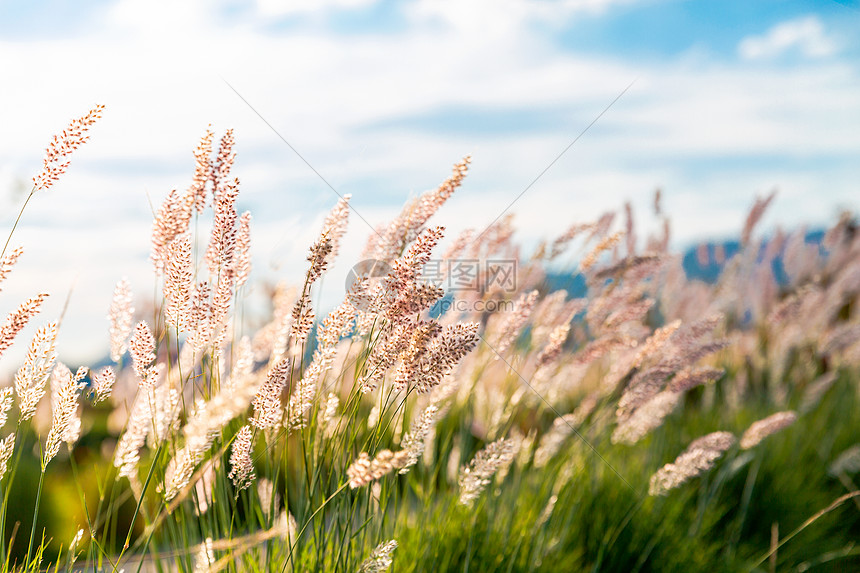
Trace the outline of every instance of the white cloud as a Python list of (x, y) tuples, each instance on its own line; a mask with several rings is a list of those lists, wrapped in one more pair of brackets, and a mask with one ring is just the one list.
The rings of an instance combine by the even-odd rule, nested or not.
[(740, 42), (738, 48), (739, 53), (743, 58), (752, 60), (774, 58), (794, 49), (806, 58), (818, 58), (833, 55), (837, 50), (837, 43), (826, 34), (823, 24), (817, 16), (808, 16), (778, 24), (767, 31), (764, 35), (747, 37)]
[(304, 14), (318, 13), (332, 10), (345, 9), (354, 9), (367, 7), (375, 4), (378, 0), (293, 0), (289, 1), (275, 0), (257, 0), (256, 6), (260, 14), (266, 16), (273, 16), (277, 17)]

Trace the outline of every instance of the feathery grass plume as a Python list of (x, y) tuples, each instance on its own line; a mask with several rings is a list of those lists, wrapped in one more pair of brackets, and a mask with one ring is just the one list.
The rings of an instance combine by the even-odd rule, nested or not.
[(303, 343), (307, 337), (312, 327), (315, 316), (311, 301), (310, 294), (305, 293), (297, 300), (292, 312), (291, 319), (291, 332), (297, 344)]
[[(18, 259), (23, 253), (23, 247), (17, 247), (9, 254), (4, 256), (0, 262), (0, 283), (2, 283), (8, 276)], [(0, 291), (2, 291), (1, 287)]]
[[(229, 175), (229, 166), (223, 163), (228, 159), (232, 163), (229, 150), (225, 156), (218, 154), (222, 164), (218, 168), (218, 173), (224, 175), (223, 182), (220, 176), (215, 176), (216, 167), (210, 167), (211, 140), (214, 134), (208, 129), (195, 151), (195, 171), (191, 185), (182, 197), (174, 188), (160, 207), (153, 222), (152, 233), (152, 250), (150, 259), (153, 263), (157, 274), (161, 274), (164, 270), (168, 255), (169, 244), (188, 230), (192, 215), (195, 210), (199, 213), (206, 207), (207, 183), (211, 179), (215, 184), (213, 206), (216, 213), (216, 228), (218, 215), (217, 199), (222, 194), (227, 175)], [(230, 146), (232, 146), (232, 135), (230, 135)]]
[(614, 222), (616, 217), (616, 212), (612, 211), (607, 211), (600, 216), (593, 226), (586, 238), (586, 243), (597, 237), (602, 237), (606, 235)]
[(245, 284), (249, 278), (252, 266), (251, 247), (250, 233), (251, 213), (246, 211), (239, 217), (234, 259), (232, 272), (235, 278), (235, 287), (238, 288)]
[(407, 249), (403, 255), (392, 262), (389, 274), (380, 285), (382, 298), (374, 303), (389, 321), (396, 322), (412, 316), (422, 311), (444, 295), (444, 291), (439, 287), (419, 280), (420, 272), (429, 261), (432, 250), (443, 237), (444, 227), (437, 226), (423, 231)]
[(333, 249), (333, 243), (330, 237), (324, 234), (310, 247), (307, 259), (310, 264), (307, 274), (306, 285), (306, 292), (308, 287), (321, 277), (327, 267), (328, 263), (327, 259)]
[(193, 274), (194, 268), (191, 242), (189, 236), (181, 236), (172, 241), (168, 246), (163, 291), (165, 306), (165, 319), (169, 325), (182, 329), (188, 324), (193, 284)]
[(213, 183), (216, 195), (221, 192), (229, 185), (231, 169), (236, 155), (233, 149), (235, 142), (234, 134), (232, 129), (228, 129), (222, 137), (219, 144), (219, 149), (211, 170), (211, 179)]
[[(222, 345), (228, 333), (228, 317), (237, 276), (236, 257), (237, 240), (239, 232), (237, 227), (238, 219), (235, 204), (238, 193), (238, 179), (231, 182), (221, 181), (222, 174), (216, 174), (213, 205), (214, 217), (210, 240), (204, 257), (213, 280), (212, 296), (210, 301), (208, 285), (202, 283), (198, 285), (193, 298), (191, 311), (192, 339), (195, 346), (201, 349), (212, 343), (216, 353), (220, 354)], [(220, 152), (216, 169), (229, 169), (231, 154), (229, 150), (225, 159)], [(225, 145), (232, 145), (232, 137), (225, 136), (227, 142), (222, 138), (222, 152)], [(241, 273), (248, 269), (242, 268)]]
[[(623, 352), (612, 364), (609, 371), (603, 381), (603, 387), (608, 392), (614, 391), (618, 385), (632, 370), (640, 368), (645, 361), (652, 362), (655, 356), (662, 356), (661, 350), (668, 342), (670, 338), (680, 325), (681, 321), (677, 320), (654, 331), (644, 342), (638, 343), (635, 339), (631, 340), (632, 347), (630, 352)], [(638, 349), (634, 354), (634, 349)]]
[(348, 227), (348, 219), (349, 215), (351, 194), (345, 194), (332, 209), (327, 216), (323, 224), (323, 234), (331, 241), (331, 249), (326, 258), (326, 263), (331, 264), (338, 255), (341, 241)]
[(436, 405), (430, 404), (421, 414), (417, 419), (413, 421), (409, 431), (404, 437), (401, 443), (401, 447), (403, 451), (407, 452), (407, 456), (403, 465), (399, 470), (400, 475), (408, 472), (410, 467), (416, 464), (419, 458), (423, 455), (425, 446), (425, 439), (435, 426), (439, 409)]
[(20, 421), (26, 421), (32, 417), (39, 402), (45, 393), (45, 385), (52, 370), (56, 359), (55, 343), (57, 332), (57, 323), (50, 323), (44, 327), (38, 329), (32, 340), (24, 363), (17, 372), (14, 381), (15, 392), (18, 398), (19, 408), (21, 412)]
[(855, 444), (844, 451), (828, 466), (828, 474), (836, 476), (842, 474), (851, 474), (860, 472), (860, 444)]
[(359, 567), (359, 573), (383, 573), (388, 570), (393, 562), (392, 552), (397, 548), (398, 544), (396, 540), (391, 540), (380, 544), (371, 552), (370, 556), (361, 563)]
[[(57, 361), (49, 379), (51, 410), (55, 420), (58, 412), (62, 407), (63, 393), (65, 388), (72, 385), (77, 386), (78, 392), (84, 386), (83, 379), (86, 375), (86, 368), (82, 366), (74, 376), (70, 370), (64, 363)], [(81, 425), (80, 412), (75, 397), (75, 406), (71, 414), (67, 416), (68, 421), (64, 425), (65, 431), (58, 436), (60, 441), (72, 444), (77, 441), (80, 436)]]
[(605, 288), (600, 289), (589, 301), (585, 318), (589, 329), (594, 331), (596, 335), (603, 334), (615, 334), (623, 331), (615, 328), (606, 328), (606, 322), (610, 315), (619, 310), (628, 306), (641, 299), (643, 295), (643, 290), (639, 285), (623, 280), (620, 285), (611, 284)]
[(88, 133), (91, 126), (100, 118), (105, 105), (97, 105), (83, 116), (72, 120), (67, 128), (60, 135), (54, 135), (46, 151), (41, 172), (33, 178), (34, 191), (48, 189), (65, 173), (70, 163), (70, 156), (79, 146), (88, 141), (89, 137)]
[(252, 430), (250, 425), (244, 425), (237, 433), (233, 443), (230, 459), (231, 470), (228, 475), (237, 489), (241, 490), (249, 487), (256, 477), (251, 454), (253, 447), (253, 439)]
[(251, 344), (251, 339), (247, 336), (243, 336), (238, 343), (234, 344), (232, 352), (233, 360), (229, 376), (221, 382), (222, 389), (228, 393), (238, 391), (241, 386), (249, 384), (253, 376), (254, 362), (253, 350)]
[(664, 347), (681, 325), (681, 320), (676, 320), (654, 331), (642, 344), (636, 354), (635, 358), (631, 364), (631, 368), (639, 368), (645, 360), (652, 356), (659, 355), (659, 351)]
[(93, 393), (93, 400), (96, 404), (105, 400), (110, 397), (116, 378), (116, 374), (114, 370), (111, 366), (105, 366), (97, 373), (92, 375), (91, 385), (91, 389)]
[(409, 344), (400, 354), (399, 358), (400, 362), (395, 372), (394, 387), (395, 391), (402, 391), (408, 388), (411, 383), (413, 386), (422, 372), (422, 367), (428, 364), (425, 357), (429, 351), (429, 345), (439, 334), (442, 330), (442, 326), (437, 321), (426, 321), (418, 320), (412, 328)]
[(14, 389), (11, 387), (6, 387), (0, 390), (0, 428), (5, 425), (8, 419), (8, 414), (12, 406)]
[(127, 348), (127, 341), (131, 334), (134, 309), (132, 303), (131, 285), (128, 279), (124, 277), (116, 284), (108, 316), (110, 323), (110, 358), (115, 362), (119, 361)]
[(545, 345), (549, 342), (552, 331), (561, 326), (570, 323), (576, 315), (585, 310), (587, 303), (586, 299), (574, 299), (568, 300), (568, 291), (560, 289), (546, 294), (536, 305), (532, 313), (531, 339), (535, 346)]
[(210, 298), (211, 291), (208, 281), (201, 281), (195, 285), (190, 307), (188, 328), (189, 332), (186, 342), (188, 344), (198, 352), (203, 351), (208, 345), (211, 339), (211, 334), (213, 318), (213, 310)]
[(750, 210), (746, 219), (741, 236), (741, 246), (743, 247), (749, 244), (753, 232), (758, 223), (773, 200), (776, 196), (776, 192), (774, 191), (765, 197), (757, 197), (754, 204)]
[(628, 201), (624, 203), (625, 226), (624, 234), (626, 239), (626, 247), (627, 255), (630, 256), (634, 255), (636, 250), (636, 243), (635, 224), (633, 214), (632, 204)]
[(776, 413), (761, 420), (754, 422), (743, 434), (740, 441), (740, 447), (745, 450), (753, 448), (766, 438), (786, 428), (794, 423), (797, 419), (796, 413), (792, 411), (785, 411)]
[(696, 249), (696, 256), (697, 262), (700, 267), (707, 267), (710, 263), (710, 259), (709, 246), (707, 242), (701, 242)]
[(326, 271), (327, 259), (332, 249), (332, 241), (324, 234), (310, 247), (307, 259), (310, 263), (305, 280), (302, 293), (296, 302), (291, 313), (292, 320), (291, 333), (296, 344), (303, 344), (312, 328), (315, 315), (312, 306), (310, 294), (311, 285)]
[[(151, 404), (151, 410), (149, 414), (149, 422), (146, 435), (147, 445), (154, 450), (158, 445), (176, 432), (179, 427), (179, 405), (182, 399), (180, 391), (165, 382), (156, 387), (153, 393), (148, 397), (144, 396), (144, 400), (147, 404)], [(144, 393), (137, 392), (139, 397)]]
[(177, 190), (173, 188), (160, 206), (152, 225), (150, 260), (153, 264), (157, 275), (161, 275), (164, 271), (168, 258), (168, 249), (173, 240), (185, 232), (188, 228), (193, 207), (193, 196), (190, 200), (180, 196)]
[(691, 365), (704, 357), (714, 353), (728, 346), (728, 340), (714, 340), (709, 336), (724, 319), (722, 314), (714, 314), (690, 323), (684, 324), (671, 335), (668, 345), (658, 364), (677, 369)]
[(337, 410), (340, 404), (340, 397), (331, 391), (327, 396), (325, 401), (321, 409), (321, 414), (318, 422), (320, 430), (325, 437), (331, 437), (334, 433), (337, 426), (336, 422)]
[(74, 374), (74, 378), (76, 382), (82, 382), (87, 376), (90, 372), (88, 366), (80, 366)]
[(641, 278), (655, 275), (661, 267), (664, 261), (664, 257), (658, 254), (653, 254), (637, 255), (628, 256), (614, 263), (611, 263), (591, 273), (588, 279), (591, 284), (596, 284), (600, 282), (616, 276), (625, 276), (628, 280), (632, 279)]
[(118, 442), (115, 451), (113, 464), (118, 470), (118, 477), (126, 477), (131, 480), (136, 479), (136, 471), (140, 456), (140, 449), (144, 446), (148, 430), (151, 424), (150, 415), (149, 398), (142, 393), (138, 393), (127, 422), (126, 428)]
[(319, 239), (310, 247), (307, 259), (310, 264), (305, 279), (301, 294), (296, 301), (291, 313), (292, 320), (291, 333), (296, 344), (303, 344), (312, 328), (315, 315), (312, 307), (310, 295), (312, 285), (320, 278), (330, 262), (334, 259), (339, 249), (340, 240), (345, 232), (349, 213), (349, 194), (339, 201), (326, 218)]
[(618, 402), (616, 412), (617, 418), (624, 418), (655, 396), (666, 386), (667, 378), (675, 372), (674, 368), (662, 364), (637, 372), (631, 379)]
[(0, 481), (3, 478), (8, 468), (8, 463), (14, 450), (16, 434), (13, 432), (0, 441)]
[(202, 213), (206, 207), (207, 199), (207, 184), (210, 180), (212, 167), (210, 160), (212, 149), (212, 140), (215, 134), (211, 129), (207, 128), (206, 132), (195, 149), (194, 153), (195, 161), (195, 172), (190, 186), (188, 191), (188, 195), (194, 198), (193, 202), (197, 212)]
[(230, 306), (233, 296), (232, 282), (229, 280), (219, 280), (211, 302), (211, 307), (212, 311), (211, 318), (210, 329), (208, 337), (216, 354), (220, 355), (224, 343), (229, 333), (229, 326), (228, 322)]
[(736, 441), (734, 435), (728, 432), (714, 432), (693, 441), (683, 453), (677, 457), (673, 463), (666, 464), (650, 478), (649, 495), (664, 495), (673, 489), (711, 469), (724, 452), (733, 446)]
[(42, 463), (42, 472), (59, 451), (61, 442), (66, 442), (70, 447), (79, 438), (81, 426), (79, 411), (78, 397), (83, 383), (75, 379), (69, 369), (61, 363), (57, 363), (53, 374), (56, 381), (52, 383), (52, 408), (53, 414), (52, 425), (47, 438)]
[(818, 352), (821, 355), (832, 355), (842, 351), (859, 342), (860, 342), (860, 324), (845, 324), (830, 329), (822, 334)]
[(721, 368), (704, 367), (698, 368), (688, 368), (676, 373), (668, 383), (668, 389), (674, 392), (684, 392), (695, 387), (710, 383), (719, 379), (725, 375), (725, 370)]
[(592, 223), (579, 223), (571, 226), (561, 235), (552, 242), (548, 259), (553, 260), (562, 254), (573, 240), (586, 232), (594, 230), (596, 224)]
[(513, 343), (519, 335), (522, 329), (527, 323), (536, 303), (539, 292), (536, 289), (530, 292), (521, 294), (514, 306), (514, 310), (506, 316), (500, 326), (495, 338), (495, 348), (496, 360), (499, 360), (503, 354)]
[[(522, 464), (528, 463), (537, 433), (536, 430), (532, 430), (528, 436), (524, 436), (517, 428), (513, 428), (508, 439), (513, 444), (509, 445), (513, 452), (510, 461), (506, 461), (500, 465), (496, 473), (496, 480), (500, 483), (504, 482), (513, 463), (519, 459)], [(523, 453), (524, 447), (528, 449)]]
[(41, 293), (29, 299), (23, 303), (13, 312), (8, 315), (5, 323), (0, 329), (0, 356), (12, 345), (17, 335), (27, 324), (34, 315), (39, 312), (41, 306), (45, 298), (50, 295), (46, 293)]
[(156, 359), (155, 349), (156, 347), (155, 339), (147, 323), (142, 321), (135, 326), (133, 334), (129, 343), (129, 349), (133, 362), (133, 367), (141, 387), (150, 391), (154, 389), (157, 376), (157, 368), (153, 364)]
[(216, 472), (217, 460), (213, 460), (209, 463), (207, 463), (201, 476), (194, 487), (194, 491), (195, 495), (194, 499), (195, 505), (194, 509), (195, 515), (200, 516), (207, 512), (213, 500)]
[(78, 529), (74, 536), (69, 543), (68, 554), (68, 568), (71, 569), (74, 565), (80, 555), (79, 546), (83, 538), (84, 532), (84, 528), (78, 528)]
[(260, 502), (260, 506), (265, 517), (269, 518), (272, 509), (277, 510), (280, 504), (280, 497), (272, 481), (262, 477), (257, 480), (257, 492)]
[(540, 527), (544, 526), (549, 520), (552, 515), (555, 506), (558, 500), (558, 496), (554, 494), (550, 496), (536, 523), (537, 526)]
[(835, 383), (837, 379), (837, 375), (836, 371), (830, 371), (823, 374), (811, 382), (805, 389), (801, 399), (801, 403), (799, 409), (802, 414), (810, 411), (818, 404), (821, 399)]
[(420, 373), (414, 377), (414, 385), (417, 391), (422, 394), (426, 393), (438, 386), (447, 375), (451, 373), (460, 360), (475, 348), (479, 339), (478, 332), (480, 323), (457, 323), (444, 326), (440, 334), (434, 338), (429, 344), (428, 352), (422, 358), (420, 362)]
[(611, 437), (612, 443), (622, 443), (630, 445), (635, 444), (648, 433), (661, 425), (666, 417), (674, 410), (683, 394), (666, 390), (658, 393), (643, 403), (630, 413), (619, 418), (618, 424)]
[(294, 392), (290, 397), (288, 407), (288, 416), (286, 424), (288, 429), (300, 429), (306, 426), (308, 414), (315, 398), (319, 384), (326, 372), (330, 370), (334, 362), (339, 341), (351, 331), (353, 320), (357, 311), (348, 298), (326, 316), (319, 328), (317, 334), (317, 347), (314, 352), (312, 362), (305, 371)]
[(352, 489), (368, 485), (372, 482), (381, 478), (394, 470), (402, 468), (409, 458), (409, 453), (406, 451), (390, 452), (392, 451), (385, 449), (379, 452), (376, 457), (371, 459), (367, 453), (361, 452), (358, 457), (347, 469), (347, 475), (349, 479), (349, 484)]
[(211, 537), (207, 537), (198, 547), (194, 562), (194, 573), (205, 573), (209, 572), (216, 561), (213, 546), (213, 540)]
[(653, 306), (655, 301), (649, 298), (645, 298), (637, 301), (630, 301), (610, 313), (604, 321), (601, 327), (605, 330), (621, 329), (625, 323), (635, 322), (639, 322), (643, 321), (649, 311)]
[(547, 345), (538, 353), (536, 364), (536, 368), (540, 369), (549, 365), (557, 359), (560, 355), (564, 344), (570, 332), (570, 323), (565, 323), (556, 327), (551, 331)]
[(290, 369), (290, 360), (285, 358), (270, 369), (266, 379), (253, 398), (254, 415), (249, 422), (254, 426), (262, 430), (268, 430), (276, 428), (280, 425), (283, 415), (283, 408), (281, 402), (281, 394), (286, 384)]
[(236, 180), (216, 191), (213, 206), (214, 213), (212, 230), (205, 257), (211, 276), (218, 276), (221, 271), (225, 277), (229, 275), (235, 253), (238, 215), (235, 206), (239, 191), (238, 186), (239, 182)]
[(490, 484), (492, 476), (498, 471), (509, 466), (512, 462), (517, 452), (518, 440), (511, 438), (507, 439), (503, 438), (493, 442), (477, 453), (468, 466), (461, 469), (459, 479), (459, 504), (470, 506), (480, 495), (486, 487)]
[(662, 202), (662, 190), (659, 188), (657, 188), (654, 193), (652, 206), (653, 210), (655, 216), (659, 217), (663, 215)]
[(598, 243), (582, 260), (579, 265), (579, 271), (583, 273), (587, 272), (597, 261), (600, 255), (606, 251), (612, 248), (620, 242), (623, 232), (619, 231), (612, 235), (602, 238)]

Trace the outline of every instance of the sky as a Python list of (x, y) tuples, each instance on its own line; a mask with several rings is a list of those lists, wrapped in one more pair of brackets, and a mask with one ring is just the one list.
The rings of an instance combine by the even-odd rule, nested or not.
[[(0, 291), (0, 312), (7, 312), (40, 290), (52, 295), (34, 326), (57, 318), (69, 300), (58, 342), (60, 358), (74, 365), (100, 359), (107, 351), (107, 311), (114, 285), (124, 275), (131, 279), (139, 306), (152, 297), (154, 280), (148, 257), (152, 210), (172, 188), (186, 189), (194, 169), (192, 151), (209, 124), (219, 137), (228, 127), (235, 130), (237, 158), (233, 173), (241, 179), (239, 208), (253, 212), (254, 280), (297, 282), (304, 272), (306, 251), (339, 194), (352, 193), (355, 211), (340, 259), (323, 285), (321, 306), (332, 305), (343, 295), (343, 281), (373, 225), (388, 221), (408, 198), (440, 184), (461, 157), (472, 154), (472, 169), (462, 188), (434, 219), (452, 237), (467, 227), (482, 229), (507, 209), (514, 214), (518, 240), (529, 246), (631, 200), (644, 235), (651, 224), (648, 207), (656, 188), (662, 189), (676, 247), (734, 236), (755, 196), (779, 190), (763, 228), (819, 226), (832, 222), (840, 211), (860, 206), (860, 1), (503, 0), (308, 0), (273, 2), (124, 0), (0, 2), (0, 228), (10, 229), (52, 135), (99, 102), (107, 107), (88, 144), (75, 153), (68, 174), (51, 189), (34, 197), (11, 243), (25, 245), (25, 255)], [(26, 345), (26, 333), (0, 361), (1, 372), (14, 371)], [(552, 163), (598, 115), (599, 119), (556, 161)]]

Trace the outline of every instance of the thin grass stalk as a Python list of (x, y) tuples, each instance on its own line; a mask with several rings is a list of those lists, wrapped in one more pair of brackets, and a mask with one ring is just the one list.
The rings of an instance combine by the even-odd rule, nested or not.
[(755, 569), (774, 554), (785, 544), (813, 523), (828, 513), (834, 510), (840, 506), (846, 501), (860, 496), (860, 490), (840, 496), (829, 505), (816, 513), (801, 524), (801, 525), (780, 541), (758, 560), (752, 564), (751, 569)]
[(30, 558), (32, 551), (35, 534), (37, 520), (39, 511), (41, 496), (44, 480), (45, 469), (43, 464), (37, 489), (37, 494), (35, 502), (32, 525), (29, 539), (27, 555), (25, 561), (25, 567), (30, 568)]
[(7, 250), (12, 237), (20, 221), (25, 209), (35, 193), (36, 189), (35, 184), (27, 196), (27, 197), (18, 214), (11, 230), (5, 242), (3, 248), (1, 253), (0, 251), (0, 260), (4, 257)]
[(20, 421), (16, 424), (15, 435), (16, 435), (14, 460), (10, 469), (6, 487), (4, 489), (2, 507), (0, 510), (0, 548), (2, 548), (2, 554), (6, 555), (7, 560), (11, 552), (11, 543), (8, 554), (5, 543), (5, 529), (8, 506), (8, 501), (14, 479), (17, 469), (21, 454), (22, 447), (22, 443), (19, 443), (19, 438), (23, 443), (23, 437), (20, 436)]

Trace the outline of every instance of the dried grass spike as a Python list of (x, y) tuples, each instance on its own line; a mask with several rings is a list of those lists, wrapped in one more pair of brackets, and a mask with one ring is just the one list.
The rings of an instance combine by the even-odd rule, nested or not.
[(797, 419), (796, 413), (792, 411), (785, 411), (776, 413), (761, 420), (754, 422), (744, 433), (740, 441), (740, 445), (741, 449), (751, 449), (757, 445), (766, 438), (786, 428), (794, 423)]
[(5, 323), (0, 329), (0, 356), (12, 345), (18, 333), (26, 326), (29, 321), (39, 310), (44, 300), (48, 297), (48, 293), (42, 293), (29, 299), (23, 303), (13, 312), (9, 314)]
[(233, 443), (230, 459), (231, 470), (228, 476), (233, 482), (234, 486), (240, 490), (245, 489), (250, 486), (256, 477), (251, 454), (253, 447), (253, 437), (251, 425), (245, 425), (237, 433)]
[(126, 343), (131, 334), (134, 309), (132, 303), (131, 285), (128, 279), (124, 277), (116, 285), (108, 316), (110, 323), (110, 357), (115, 362), (119, 361), (127, 348)]
[(73, 119), (66, 129), (59, 135), (54, 135), (46, 151), (42, 171), (33, 178), (34, 191), (44, 190), (51, 187), (67, 169), (70, 163), (70, 156), (79, 146), (88, 141), (89, 137), (88, 133), (91, 126), (100, 118), (105, 105), (97, 105), (85, 115), (77, 119)]
[(398, 544), (396, 540), (391, 540), (380, 544), (373, 550), (368, 558), (362, 562), (359, 568), (359, 573), (383, 573), (388, 570), (393, 562), (392, 553), (397, 548)]

